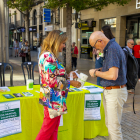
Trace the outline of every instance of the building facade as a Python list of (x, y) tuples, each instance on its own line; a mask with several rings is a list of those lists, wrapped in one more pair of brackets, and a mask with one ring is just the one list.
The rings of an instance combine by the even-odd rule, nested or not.
[[(33, 7), (32, 8), (29, 15), (29, 31), (30, 43), (30, 47), (34, 50), (36, 50), (38, 45), (39, 45), (39, 42), (42, 41), (49, 32), (55, 29), (59, 29), (60, 23), (58, 16), (61, 17), (58, 15), (60, 10), (58, 9), (57, 8), (54, 12), (52, 9), (51, 14), (51, 22), (49, 23), (43, 22), (43, 10), (44, 2), (41, 3)], [(24, 15), (20, 13), (17, 9), (9, 9), (9, 14), (12, 16), (9, 16), (9, 23), (10, 27), (9, 30), (10, 37), (9, 42), (10, 40), (10, 46), (13, 47), (13, 43), (14, 39), (18, 39), (19, 42), (22, 42), (23, 39), (26, 39), (25, 34), (27, 29), (25, 29)]]
[[(81, 11), (81, 15), (80, 22), (83, 23), (83, 22), (86, 23), (92, 21), (96, 21), (96, 27), (95, 27), (84, 29), (81, 28), (79, 32), (79, 28), (78, 30), (78, 35), (77, 39), (79, 51), (79, 57), (82, 58), (91, 59), (92, 57), (92, 50), (90, 45), (89, 44), (88, 39), (91, 32), (96, 31), (100, 31), (103, 25), (110, 25), (112, 30), (112, 32), (115, 37), (115, 39), (120, 46), (122, 47), (126, 45), (126, 41), (131, 38), (134, 39), (135, 45), (136, 43), (136, 39), (140, 38), (140, 9), (136, 9), (137, 1), (138, 0), (131, 0), (128, 4), (123, 6), (119, 6), (111, 4), (100, 11), (96, 11), (95, 9), (91, 8), (92, 9), (83, 10)], [(76, 30), (78, 29), (75, 29), (74, 34), (76, 34)]]
[[(78, 47), (79, 53), (78, 57), (80, 58), (89, 59), (93, 59), (92, 48), (89, 43), (89, 38), (92, 32), (95, 31), (101, 30), (102, 26), (106, 25), (110, 25), (112, 30), (112, 32), (115, 37), (115, 39), (120, 45), (122, 47), (126, 45), (126, 41), (131, 38), (135, 40), (134, 41), (136, 44), (136, 39), (140, 37), (140, 26), (139, 28), (140, 22), (140, 9), (136, 9), (136, 0), (131, 0), (127, 5), (121, 6), (111, 4), (100, 11), (98, 11), (92, 8), (90, 9), (80, 11), (77, 18), (74, 17), (76, 16), (72, 16), (72, 42), (76, 42), (76, 46)], [(52, 11), (51, 14), (51, 23), (47, 23), (43, 22), (43, 14), (42, 10), (44, 5), (44, 3), (40, 3), (32, 8), (29, 19), (30, 21), (29, 27), (30, 37), (30, 45), (31, 45), (33, 49), (37, 46), (40, 38), (44, 38), (48, 33), (54, 29), (59, 29), (64, 32), (68, 31), (66, 29), (66, 24), (67, 12), (66, 8), (58, 9)], [(24, 22), (23, 18), (24, 18), (18, 11), (14, 9), (10, 9), (11, 14), (12, 13), (17, 12), (16, 18), (14, 14), (9, 21), (11, 21), (11, 24), (16, 24), (16, 29), (13, 25), (11, 36), (14, 38), (18, 38), (21, 42), (21, 39), (25, 38), (25, 34), (24, 30), (19, 32), (17, 29), (20, 28), (24, 27)], [(96, 21), (95, 26), (91, 25), (92, 21)], [(75, 15), (75, 11), (73, 8), (72, 13), (72, 15)], [(76, 27), (76, 26), (78, 22), (78, 27)], [(19, 26), (17, 26), (18, 23)], [(79, 27), (80, 24), (80, 29)]]

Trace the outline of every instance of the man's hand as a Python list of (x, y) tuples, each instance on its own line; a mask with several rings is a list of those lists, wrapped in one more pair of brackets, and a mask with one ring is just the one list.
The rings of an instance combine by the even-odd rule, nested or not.
[(94, 73), (96, 69), (92, 69), (88, 71), (90, 72), (89, 73), (91, 77), (94, 77)]
[(72, 80), (71, 82), (70, 80), (70, 85), (71, 85), (77, 88), (81, 87), (81, 83), (78, 81), (76, 81)]
[(73, 79), (78, 78), (75, 72), (73, 71), (71, 71), (68, 75), (69, 79), (70, 77), (70, 73), (72, 73), (73, 77)]

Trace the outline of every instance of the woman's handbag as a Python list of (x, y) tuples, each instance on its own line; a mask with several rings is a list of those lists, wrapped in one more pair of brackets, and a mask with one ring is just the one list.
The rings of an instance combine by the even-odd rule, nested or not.
[(25, 54), (22, 50), (19, 54), (19, 57), (26, 57), (26, 52)]

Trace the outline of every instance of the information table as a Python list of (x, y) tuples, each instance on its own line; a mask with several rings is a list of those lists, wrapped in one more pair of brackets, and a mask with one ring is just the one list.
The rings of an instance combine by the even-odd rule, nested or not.
[[(58, 140), (82, 140), (85, 138), (93, 138), (97, 136), (98, 135), (103, 136), (107, 136), (108, 134), (107, 129), (105, 125), (105, 119), (103, 105), (101, 101), (101, 120), (99, 121), (84, 121), (84, 105), (85, 93), (89, 93), (89, 91), (85, 90), (81, 91), (75, 92), (69, 92), (68, 94), (67, 103), (68, 113), (64, 115), (63, 116), (63, 126), (60, 126), (58, 132)], [(27, 86), (21, 86), (9, 87), (10, 91), (4, 93), (0, 93), (0, 103), (2, 102), (6, 102), (11, 101), (20, 100), (21, 126), (21, 133), (11, 135), (1, 138), (1, 140), (35, 140), (36, 137), (39, 132), (40, 129), (43, 121), (43, 115), (44, 117), (43, 110), (43, 106), (39, 104), (39, 95), (38, 90), (39, 92), (40, 86), (38, 85), (34, 85), (34, 90), (30, 90), (29, 92), (30, 92), (35, 96), (29, 97), (19, 97), (11, 99), (7, 99), (1, 94), (9, 94), (27, 92), (26, 87)], [(91, 85), (90, 83), (86, 83), (85, 85)]]

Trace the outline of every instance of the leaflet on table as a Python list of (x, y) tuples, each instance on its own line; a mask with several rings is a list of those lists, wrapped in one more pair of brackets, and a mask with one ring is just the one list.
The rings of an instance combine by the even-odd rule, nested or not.
[(14, 93), (12, 94), (16, 97), (24, 97), (22, 94), (18, 93)]
[(7, 99), (15, 98), (10, 94), (3, 94), (3, 96)]
[(82, 91), (81, 89), (77, 88), (71, 88), (70, 87), (69, 92)]
[(0, 104), (0, 138), (4, 137), (18, 133), (21, 133), (21, 121), (20, 106), (20, 100), (18, 100), (14, 101), (2, 102)]
[(101, 120), (100, 110), (101, 100), (101, 94), (100, 93), (96, 94), (92, 93), (94, 94), (91, 93), (89, 94), (85, 94), (85, 98), (84, 113), (84, 120)]
[(6, 92), (11, 90), (7, 87), (0, 87), (0, 92)]
[(28, 97), (29, 96), (33, 96), (33, 94), (29, 92), (23, 92), (21, 93), (25, 95), (24, 96)]
[(90, 93), (100, 93), (98, 92), (103, 93), (103, 89), (95, 86), (90, 85), (92, 86), (85, 86), (81, 89), (85, 89), (90, 91)]

